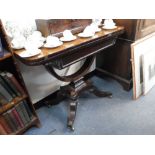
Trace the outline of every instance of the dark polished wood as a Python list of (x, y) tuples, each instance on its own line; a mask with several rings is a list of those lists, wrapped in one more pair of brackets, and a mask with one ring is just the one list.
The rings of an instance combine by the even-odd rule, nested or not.
[(71, 30), (73, 34), (79, 33), (80, 32), (88, 25), (93, 21), (90, 19), (48, 19), (50, 20), (37, 19), (36, 22), (37, 28), (41, 33), (42, 31), (43, 36), (47, 37), (49, 35), (54, 35), (60, 37), (62, 36), (62, 32), (67, 29)]
[[(16, 50), (14, 50), (14, 53), (18, 59), (19, 59), (25, 64), (31, 66), (41, 65), (51, 61), (59, 60), (61, 58), (65, 56), (65, 59), (73, 53), (79, 53), (75, 55), (77, 56), (80, 57), (81, 54), (83, 54), (81, 59), (78, 58), (78, 62), (79, 61), (85, 58), (99, 52), (105, 48), (105, 45), (104, 44), (102, 48), (101, 50), (102, 43), (105, 44), (106, 41), (107, 43), (106, 48), (109, 46), (112, 46), (117, 38), (117, 36), (123, 33), (124, 31), (124, 27), (119, 26), (115, 29), (111, 30), (103, 30), (100, 32), (96, 33), (93, 37), (87, 38), (81, 38), (77, 37), (77, 39), (71, 42), (67, 42), (62, 45), (59, 47), (51, 49), (45, 48), (41, 48), (41, 54), (38, 55), (33, 57), (24, 59), (25, 58), (20, 57), (20, 53), (24, 51), (24, 49)], [(100, 45), (98, 48), (98, 43), (100, 43)], [(91, 50), (91, 48), (94, 48), (96, 49)], [(77, 57), (76, 58), (72, 57), (76, 60)], [(89, 50), (87, 49), (89, 48)], [(75, 63), (74, 61), (73, 63)], [(110, 45), (109, 44), (110, 42)], [(97, 46), (94, 46), (95, 45)], [(95, 53), (94, 52), (95, 50)]]
[(130, 90), (132, 87), (132, 75), (131, 60), (130, 62), (131, 56), (131, 44), (135, 42), (137, 40), (153, 32), (155, 32), (155, 20), (153, 19), (116, 19), (115, 21), (117, 26), (118, 25), (124, 26), (126, 32), (119, 36), (115, 45), (105, 50), (105, 52), (100, 52), (97, 56), (97, 69), (100, 76), (102, 76), (101, 74), (103, 73), (103, 75), (107, 75), (115, 79), (122, 85), (125, 90)]
[[(78, 101), (78, 96), (79, 98), (80, 93), (86, 90), (89, 90), (89, 92), (95, 94), (96, 96), (103, 97), (110, 97), (113, 95), (109, 92), (101, 91), (96, 88), (90, 81), (85, 79), (85, 77), (94, 61), (95, 57), (97, 53), (102, 51), (107, 48), (114, 45), (116, 40), (118, 36), (124, 32), (124, 28), (119, 26), (115, 29), (111, 30), (102, 30), (102, 31), (95, 34), (95, 36), (88, 38), (81, 38), (77, 37), (77, 39), (71, 42), (65, 43), (62, 46), (52, 49), (41, 48), (41, 52), (42, 51), (40, 55), (29, 58), (24, 58), (20, 57), (20, 53), (24, 51), (22, 50), (18, 50), (14, 51), (15, 56), (19, 59), (24, 63), (31, 66), (43, 65), (48, 72), (52, 75), (58, 79), (62, 81), (69, 82), (69, 85), (61, 87), (60, 89), (59, 98), (63, 97), (67, 97), (69, 100), (70, 111), (69, 112), (67, 125), (70, 129), (74, 130), (73, 124), (75, 119)], [(85, 61), (83, 65), (77, 72), (67, 76), (61, 76), (56, 73), (54, 69), (56, 68), (58, 69), (62, 69), (67, 67), (83, 59), (85, 59)]]
[(28, 105), (29, 105), (30, 109), (31, 110), (33, 114), (33, 118), (28, 125), (25, 126), (19, 130), (10, 134), (20, 134), (24, 133), (27, 129), (35, 125), (39, 127), (40, 126), (40, 122), (38, 117), (36, 113), (32, 103), (28, 94), (28, 92), (25, 86), (24, 81), (21, 75), (19, 67), (16, 62), (14, 58), (14, 53), (12, 51), (8, 38), (6, 34), (2, 23), (0, 19), (0, 35), (2, 42), (3, 48), (5, 49), (6, 53), (4, 53), (4, 57), (0, 58), (0, 70), (3, 71), (7, 71), (13, 74), (20, 84), (23, 89), (25, 93), (25, 95), (18, 97), (15, 98), (10, 102), (6, 104), (1, 107), (0, 108), (0, 115), (1, 115), (5, 112), (9, 110), (19, 103), (24, 100), (26, 100)]
[[(34, 104), (34, 108), (37, 109), (38, 109), (46, 105), (49, 107), (56, 105), (63, 101), (65, 98), (61, 96), (57, 95), (60, 93), (60, 90), (59, 90), (55, 91), (55, 92), (51, 94), (39, 101), (35, 103)], [(95, 70), (91, 72), (90, 72), (85, 76), (85, 80), (87, 80), (91, 78), (96, 75), (96, 70)], [(58, 96), (60, 97), (57, 97)]]

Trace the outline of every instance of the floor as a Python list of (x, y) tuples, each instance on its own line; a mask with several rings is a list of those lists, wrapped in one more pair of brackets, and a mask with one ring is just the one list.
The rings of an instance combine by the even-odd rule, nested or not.
[(155, 97), (155, 88), (150, 91), (146, 96), (142, 96), (136, 101), (132, 100), (132, 90), (128, 92), (123, 90), (121, 85), (117, 82), (111, 79), (102, 79), (97, 77), (93, 77), (92, 80), (99, 89), (111, 91), (113, 95), (112, 99), (106, 98), (98, 98), (92, 94), (90, 94), (87, 92), (83, 93), (80, 98), (75, 122), (74, 126), (76, 130), (73, 132), (66, 128), (67, 117), (68, 107), (67, 101), (64, 101), (57, 105), (53, 106), (49, 108), (45, 106), (37, 110), (38, 115), (40, 119), (42, 126), (41, 128), (31, 127), (24, 135), (154, 135), (155, 133), (155, 101), (154, 103)]

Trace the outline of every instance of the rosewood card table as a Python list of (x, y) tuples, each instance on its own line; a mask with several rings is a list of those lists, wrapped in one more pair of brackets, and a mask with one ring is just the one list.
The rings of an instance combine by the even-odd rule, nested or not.
[[(124, 32), (124, 27), (118, 26), (117, 28), (110, 30), (103, 30), (103, 29), (99, 32), (96, 33), (95, 36), (88, 38), (79, 38), (77, 35), (77, 39), (73, 41), (64, 43), (64, 44), (59, 47), (51, 49), (43, 48), (41, 48), (41, 52), (39, 55), (28, 58), (24, 58), (19, 55), (25, 50), (23, 49), (14, 51), (14, 55), (22, 62), (27, 65), (32, 66), (43, 65), (48, 72), (53, 76), (62, 81), (69, 82), (69, 84), (65, 86), (60, 87), (60, 91), (59, 95), (62, 96), (67, 97), (69, 100), (70, 111), (69, 112), (67, 125), (70, 129), (74, 130), (73, 124), (75, 119), (78, 101), (79, 96), (82, 91), (89, 90), (89, 92), (93, 93), (97, 96), (102, 97), (110, 97), (113, 95), (109, 92), (101, 91), (96, 88), (90, 80), (86, 79), (85, 78), (90, 68), (94, 61), (95, 57), (98, 52), (102, 52), (107, 48), (114, 45), (116, 40), (118, 36)], [(67, 76), (61, 76), (56, 73), (55, 68), (60, 70), (65, 68), (79, 61), (83, 60), (84, 59), (85, 59), (84, 63), (80, 69), (75, 73), (71, 75)]]

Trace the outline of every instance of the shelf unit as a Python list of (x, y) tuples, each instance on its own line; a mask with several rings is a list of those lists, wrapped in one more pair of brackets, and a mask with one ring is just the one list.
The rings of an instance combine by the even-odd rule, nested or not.
[(12, 101), (1, 107), (0, 108), (0, 114), (1, 114), (12, 108), (19, 103), (28, 97), (29, 96), (25, 95), (23, 96), (14, 98)]
[(40, 125), (35, 125), (38, 124), (38, 118), (34, 116), (31, 121), (31, 122), (26, 125), (25, 127), (20, 129), (13, 133), (9, 134), (10, 135), (21, 135), (23, 133), (32, 126), (35, 126), (40, 127)]
[(8, 58), (12, 57), (11, 53), (4, 53), (4, 56), (2, 57), (0, 57), (0, 61), (4, 60)]
[(0, 71), (7, 71), (12, 73), (20, 84), (23, 89), (24, 89), (25, 93), (25, 95), (18, 97), (14, 98), (12, 101), (1, 107), (0, 108), (0, 118), (1, 116), (1, 115), (11, 109), (16, 105), (17, 105), (22, 101), (26, 100), (26, 102), (29, 106), (33, 116), (29, 123), (22, 128), (21, 128), (15, 132), (11, 133), (11, 135), (17, 135), (22, 134), (29, 128), (33, 126), (41, 127), (40, 126), (40, 122), (38, 117), (35, 111), (35, 109), (32, 103), (25, 85), (24, 82), (24, 81), (20, 72), (20, 70), (14, 58), (14, 56), (8, 39), (5, 33), (5, 31), (2, 23), (0, 19), (0, 35), (2, 42), (3, 48), (5, 48), (6, 52), (5, 50), (4, 56), (0, 58)]

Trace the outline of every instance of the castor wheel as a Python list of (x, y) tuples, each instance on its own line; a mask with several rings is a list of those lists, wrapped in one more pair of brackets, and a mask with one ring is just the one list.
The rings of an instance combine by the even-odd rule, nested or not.
[(45, 101), (44, 103), (49, 109), (50, 107), (50, 105), (48, 101)]
[(76, 129), (72, 126), (66, 126), (72, 131), (74, 131)]
[(71, 127), (71, 131), (74, 131), (76, 129), (73, 127)]
[(112, 95), (110, 95), (109, 98), (112, 98)]

